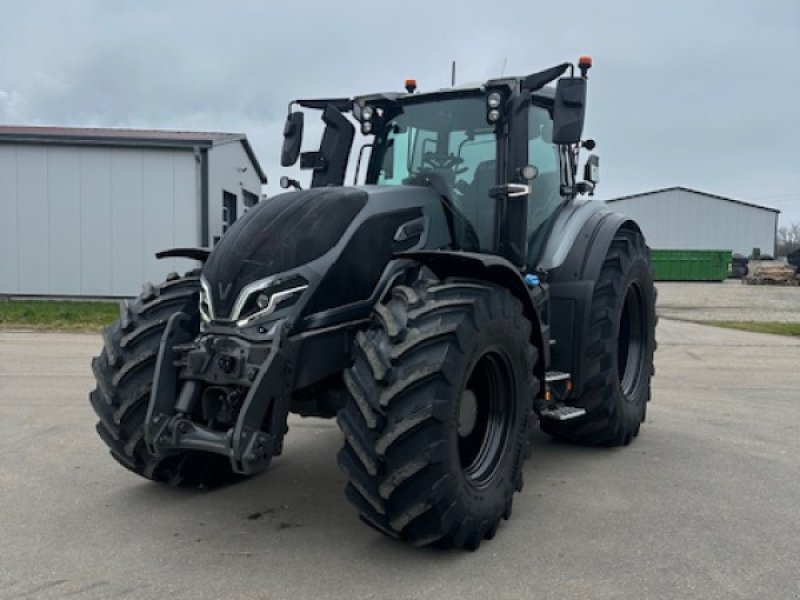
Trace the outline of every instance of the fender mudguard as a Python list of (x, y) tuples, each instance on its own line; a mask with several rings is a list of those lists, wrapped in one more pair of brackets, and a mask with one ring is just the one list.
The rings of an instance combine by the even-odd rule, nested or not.
[(583, 393), (585, 376), (586, 337), (589, 325), (590, 309), (595, 285), (615, 235), (621, 228), (629, 228), (641, 232), (637, 223), (626, 216), (610, 211), (604, 203), (596, 201), (582, 201), (573, 204), (559, 216), (543, 255), (541, 265), (547, 272), (550, 296), (550, 329), (553, 342), (550, 369), (571, 373), (573, 386), (572, 395), (577, 397)]
[(193, 247), (180, 247), (167, 249), (154, 253), (157, 259), (172, 258), (186, 258), (196, 260), (205, 263), (211, 253), (211, 250), (207, 248)]
[(547, 294), (544, 288), (538, 286), (532, 289), (527, 287), (517, 268), (504, 258), (494, 255), (448, 250), (422, 250), (399, 253), (396, 257), (414, 260), (430, 269), (439, 278), (455, 277), (486, 281), (506, 288), (521, 301), (525, 315), (532, 323), (531, 341), (538, 350), (539, 357), (534, 372), (542, 383), (549, 360), (549, 332), (546, 322), (540, 315), (546, 310)]

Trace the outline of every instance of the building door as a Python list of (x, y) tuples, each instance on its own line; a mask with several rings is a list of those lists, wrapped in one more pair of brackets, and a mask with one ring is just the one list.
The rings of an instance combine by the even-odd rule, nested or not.
[(223, 190), (222, 209), (222, 233), (224, 234), (227, 230), (237, 219), (237, 196), (229, 192)]

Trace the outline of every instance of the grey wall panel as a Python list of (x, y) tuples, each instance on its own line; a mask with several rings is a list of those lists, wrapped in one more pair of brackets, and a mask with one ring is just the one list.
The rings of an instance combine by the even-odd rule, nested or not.
[(138, 293), (144, 281), (160, 282), (169, 271), (196, 268), (197, 262), (182, 259), (156, 260), (153, 253), (164, 248), (199, 245), (199, 219), (200, 197), (198, 169), (192, 149), (166, 149), (0, 144), (0, 293), (35, 295), (131, 296)]
[(163, 261), (159, 265), (152, 256), (159, 250), (173, 246), (174, 234), (173, 222), (174, 214), (174, 169), (171, 153), (167, 151), (148, 151), (143, 158), (143, 228), (144, 238), (143, 248), (145, 260), (144, 279), (157, 282), (162, 278), (165, 267), (171, 268), (171, 260)]
[(211, 244), (215, 236), (221, 236), (222, 230), (222, 200), (224, 190), (237, 196), (237, 213), (240, 217), (244, 213), (243, 188), (261, 198), (261, 182), (250, 160), (241, 143), (237, 141), (215, 146), (209, 152), (209, 234)]
[(10, 294), (19, 293), (19, 281), (18, 224), (18, 195), (17, 172), (17, 145), (0, 145), (0, 294)]
[(188, 270), (198, 265), (193, 261), (174, 259), (156, 260), (155, 253), (160, 250), (181, 246), (196, 246), (198, 242), (198, 215), (199, 193), (193, 152), (178, 150), (134, 150), (116, 149), (114, 153), (114, 276), (113, 295), (130, 295), (138, 293), (144, 281), (161, 282), (170, 271)]
[(47, 294), (49, 290), (49, 276), (48, 259), (49, 253), (48, 222), (49, 216), (47, 191), (47, 148), (38, 146), (21, 146), (17, 148), (18, 171), (18, 244), (21, 292), (31, 294)]
[(144, 279), (143, 224), (143, 151), (139, 149), (115, 149), (111, 156), (112, 185), (111, 190), (112, 219), (111, 286), (109, 293), (115, 295), (131, 295), (137, 291)]
[(632, 217), (640, 224), (651, 247), (661, 249), (709, 249), (726, 250), (749, 255), (754, 247), (760, 248), (762, 253), (774, 253), (776, 214), (771, 211), (683, 190), (669, 190), (662, 192), (610, 202), (609, 206), (614, 210)]
[[(173, 245), (177, 247), (194, 247), (199, 246), (199, 216), (200, 212), (199, 199), (199, 191), (197, 175), (200, 167), (195, 160), (194, 153), (188, 152), (173, 153), (174, 177)], [(200, 263), (185, 259), (173, 259), (171, 266), (172, 270), (183, 272), (198, 267)]]
[(111, 290), (111, 223), (112, 219), (111, 182), (111, 168), (110, 151), (99, 148), (80, 148), (81, 169), (81, 293), (91, 295), (109, 295)]
[(81, 279), (82, 266), (80, 258), (82, 241), (81, 196), (82, 191), (80, 157), (73, 149), (61, 147), (48, 147), (47, 152), (47, 191), (49, 203), (49, 275), (48, 292), (53, 294), (76, 295), (81, 294)]

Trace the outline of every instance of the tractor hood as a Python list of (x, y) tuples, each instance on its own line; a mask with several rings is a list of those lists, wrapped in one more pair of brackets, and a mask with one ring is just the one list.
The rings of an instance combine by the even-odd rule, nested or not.
[(221, 239), (209, 257), (203, 271), (216, 316), (223, 319), (229, 318), (238, 296), (245, 286), (273, 275), (294, 269), (318, 258), (330, 250), (340, 239), (351, 222), (367, 202), (368, 193), (355, 188), (340, 187), (336, 188), (315, 188), (284, 193), (261, 202), (236, 221)]

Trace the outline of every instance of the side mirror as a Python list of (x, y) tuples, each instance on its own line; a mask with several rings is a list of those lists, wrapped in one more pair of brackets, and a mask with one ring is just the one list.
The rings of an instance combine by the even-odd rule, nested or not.
[(279, 182), (281, 189), (287, 189), (291, 187), (297, 190), (302, 190), (300, 183), (296, 180), (285, 175), (280, 178)]
[(553, 134), (552, 139), (553, 143), (562, 145), (580, 143), (584, 123), (586, 103), (586, 91), (587, 81), (579, 76), (575, 78), (563, 78), (558, 81), (554, 100), (553, 119)]
[(291, 112), (287, 117), (284, 129), (284, 139), (281, 156), (281, 166), (286, 167), (294, 165), (297, 161), (300, 154), (303, 132), (304, 116), (302, 112)]

